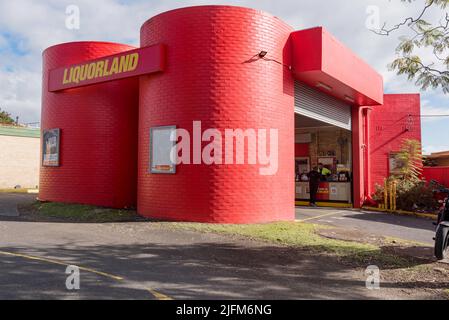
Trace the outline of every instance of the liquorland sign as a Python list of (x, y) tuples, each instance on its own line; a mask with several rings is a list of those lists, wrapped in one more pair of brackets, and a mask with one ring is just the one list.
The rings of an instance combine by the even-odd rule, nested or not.
[(120, 53), (115, 55), (104, 57), (74, 65), (59, 68), (50, 70), (49, 77), (49, 91), (53, 92), (115, 80), (157, 72), (163, 71), (165, 63), (165, 47), (161, 45), (146, 47)]

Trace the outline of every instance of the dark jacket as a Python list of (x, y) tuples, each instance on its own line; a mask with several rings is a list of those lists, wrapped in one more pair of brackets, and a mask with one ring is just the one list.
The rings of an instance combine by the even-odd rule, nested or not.
[(310, 184), (313, 185), (318, 185), (320, 183), (321, 179), (321, 174), (319, 172), (312, 170), (308, 175)]

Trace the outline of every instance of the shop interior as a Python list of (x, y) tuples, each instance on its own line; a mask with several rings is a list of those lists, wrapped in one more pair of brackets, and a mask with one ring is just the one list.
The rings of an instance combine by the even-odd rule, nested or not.
[(352, 202), (352, 134), (350, 130), (345, 129), (311, 118), (297, 114), (295, 116), (295, 160), (296, 200), (298, 204), (306, 204), (310, 199), (308, 173), (313, 169), (321, 165), (330, 171), (324, 170), (326, 174), (321, 176), (321, 182), (318, 189), (317, 200), (330, 206), (334, 205), (345, 204), (349, 206)]

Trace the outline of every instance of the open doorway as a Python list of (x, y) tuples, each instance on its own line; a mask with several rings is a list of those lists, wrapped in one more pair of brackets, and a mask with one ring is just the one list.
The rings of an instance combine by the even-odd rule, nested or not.
[[(310, 192), (308, 174), (313, 168), (322, 165), (325, 173), (321, 175), (321, 180), (316, 198), (318, 206), (341, 207), (352, 207), (353, 200), (352, 183), (353, 178), (352, 169), (352, 138), (350, 110), (350, 106), (343, 104), (324, 94), (312, 89), (297, 88), (297, 98), (295, 120), (295, 197), (296, 205), (309, 205), (310, 197)], [(342, 110), (348, 109), (348, 117), (340, 117), (345, 122), (338, 122), (322, 114), (323, 108), (334, 109), (326, 115), (343, 114)], [(316, 110), (317, 114), (312, 114)]]

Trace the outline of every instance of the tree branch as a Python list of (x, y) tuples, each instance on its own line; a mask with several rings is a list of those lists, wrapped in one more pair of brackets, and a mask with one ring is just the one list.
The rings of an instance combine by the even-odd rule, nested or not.
[(417, 18), (408, 17), (402, 22), (389, 29), (386, 29), (386, 24), (385, 22), (383, 26), (379, 31), (371, 29), (371, 31), (379, 35), (386, 36), (388, 36), (393, 32), (399, 29), (408, 23), (410, 27), (411, 26), (421, 19), (429, 8), (434, 4), (434, 0), (430, 0), (430, 2), (425, 6), (420, 14)]

